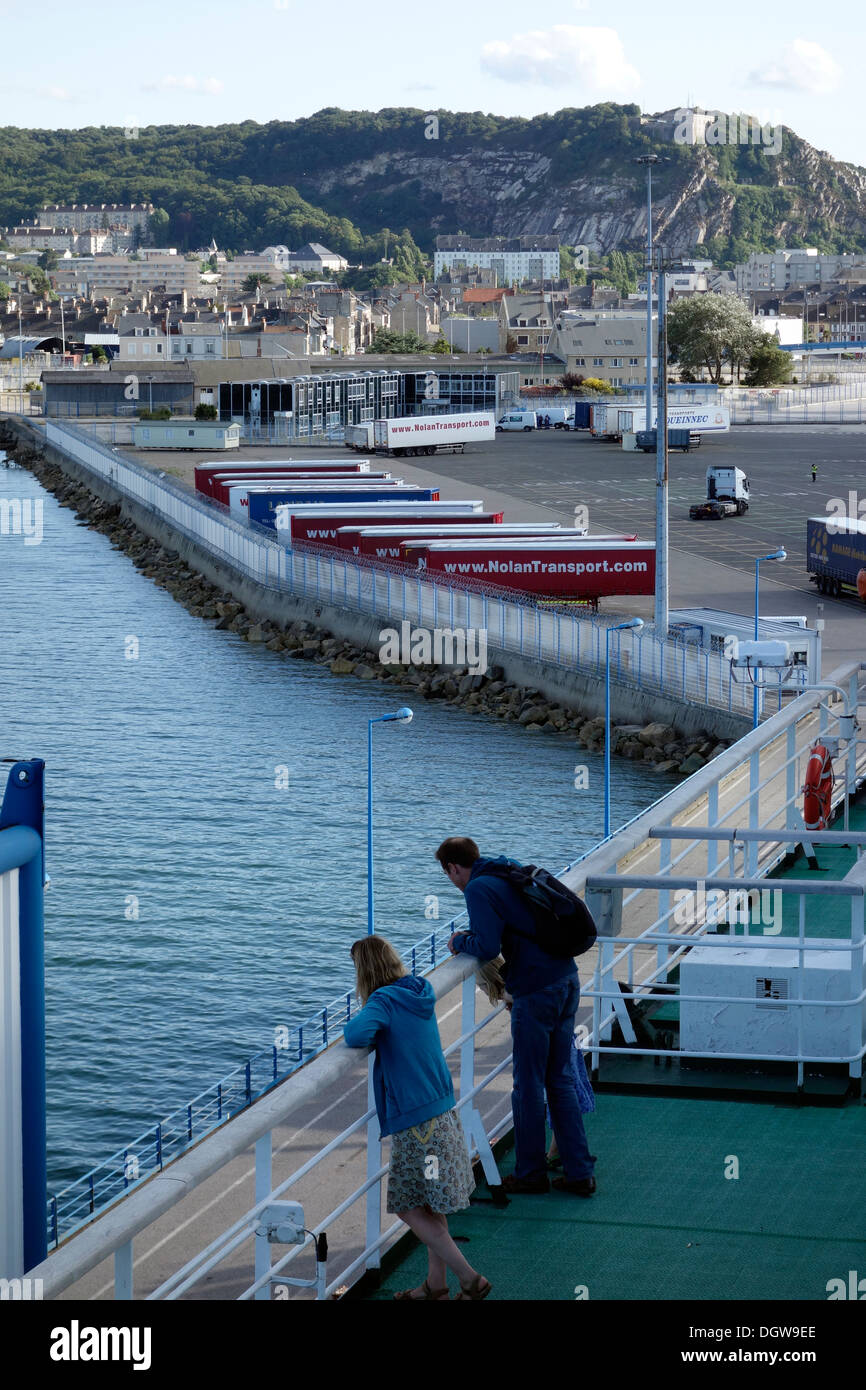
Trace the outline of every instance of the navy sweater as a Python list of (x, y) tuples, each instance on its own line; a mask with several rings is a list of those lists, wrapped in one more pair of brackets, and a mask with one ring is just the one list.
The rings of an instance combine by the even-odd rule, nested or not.
[[(559, 981), (578, 975), (574, 959), (558, 959), (545, 951), (534, 941), (517, 933), (526, 933), (534, 939), (535, 933), (534, 920), (520, 893), (505, 880), (484, 875), (484, 866), (491, 863), (512, 864), (518, 862), (503, 856), (494, 859), (480, 858), (473, 867), (464, 893), (470, 922), (470, 931), (455, 937), (454, 952), (463, 952), (485, 961), (502, 954), (505, 960), (503, 974), (507, 990), (515, 998), (535, 992)], [(511, 925), (515, 931), (506, 930)]]

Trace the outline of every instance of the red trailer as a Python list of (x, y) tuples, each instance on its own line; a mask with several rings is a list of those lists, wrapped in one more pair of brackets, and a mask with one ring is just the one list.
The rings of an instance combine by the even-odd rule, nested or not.
[[(588, 537), (569, 541), (541, 540), (531, 542), (437, 541), (410, 547), (418, 568), (429, 572), (431, 578), (443, 578), (453, 583), (468, 580), (471, 584), (500, 586), (547, 598), (593, 599), (615, 595), (652, 595), (655, 583), (655, 547), (653, 543), (621, 540), (603, 540)], [(410, 550), (407, 545), (403, 553), (409, 558)]]
[(502, 519), (502, 512), (483, 512), (481, 501), (439, 502), (416, 502), (415, 501), (347, 504), (287, 504), (279, 515), (282, 520), (280, 535), (291, 538), (291, 543), (338, 546), (338, 531), (345, 527), (387, 525), (408, 526), (428, 523), (458, 523), (480, 521), (494, 524)]
[(530, 539), (536, 536), (553, 538), (579, 536), (581, 531), (563, 528), (556, 523), (542, 524), (513, 524), (488, 521), (485, 514), (478, 514), (452, 523), (364, 527), (354, 524), (339, 529), (337, 540), (341, 548), (350, 550), (355, 556), (401, 563), (407, 563), (402, 551), (402, 544), (424, 545), (433, 540), (476, 538), (486, 541), (501, 538)]
[(266, 476), (301, 473), (335, 472), (340, 474), (370, 472), (369, 460), (353, 461), (347, 464), (343, 458), (339, 460), (285, 461), (271, 460), (231, 462), (224, 460), (219, 463), (204, 463), (195, 465), (195, 490), (212, 496), (212, 479), (217, 476), (242, 478), (262, 475)]

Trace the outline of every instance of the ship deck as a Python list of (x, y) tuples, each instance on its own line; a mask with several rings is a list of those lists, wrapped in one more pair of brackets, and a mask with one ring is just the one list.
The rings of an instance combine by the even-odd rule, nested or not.
[[(449, 1226), (467, 1259), (493, 1283), (492, 1299), (523, 1300), (827, 1300), (829, 1280), (849, 1280), (849, 1270), (866, 1272), (866, 1212), (863, 1155), (866, 1150), (866, 1102), (848, 1093), (848, 1078), (816, 1077), (798, 1094), (795, 1075), (714, 1068), (705, 1072), (682, 1068), (674, 1058), (669, 1069), (638, 1058), (602, 1059), (596, 1112), (586, 1118), (591, 1147), (598, 1155), (596, 1196), (588, 1200), (557, 1193), (513, 1197), (506, 1209), (482, 1201), (450, 1218)], [(378, 1287), (359, 1285), (354, 1297), (389, 1300), (395, 1290), (417, 1286), (426, 1276), (426, 1252), (407, 1236), (390, 1252)], [(853, 848), (821, 846), (817, 852), (819, 869), (809, 869), (803, 857), (778, 869), (772, 877), (842, 879), (856, 860)], [(837, 938), (849, 932), (848, 900), (821, 895), (809, 900), (806, 935)], [(851, 804), (850, 829), (866, 830), (866, 804)], [(797, 935), (796, 900), (785, 911), (781, 935)], [(513, 1153), (495, 1150), (502, 1174), (513, 1171)], [(490, 1197), (482, 1181), (475, 1197)]]

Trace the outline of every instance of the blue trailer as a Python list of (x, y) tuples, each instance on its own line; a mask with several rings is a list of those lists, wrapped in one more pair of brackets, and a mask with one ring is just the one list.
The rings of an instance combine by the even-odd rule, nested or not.
[(843, 592), (853, 592), (866, 601), (866, 521), (861, 522), (840, 517), (819, 517), (807, 519), (807, 568), (810, 574), (810, 582), (814, 582), (821, 593), (837, 597)]
[(574, 404), (574, 413), (571, 428), (574, 430), (590, 429), (591, 412), (591, 401), (576, 401)]
[(439, 500), (439, 490), (414, 486), (383, 488), (352, 487), (348, 488), (318, 486), (314, 484), (305, 488), (281, 490), (249, 491), (249, 520), (276, 530), (275, 514), (277, 508), (288, 503), (323, 503), (396, 502), (410, 504)]

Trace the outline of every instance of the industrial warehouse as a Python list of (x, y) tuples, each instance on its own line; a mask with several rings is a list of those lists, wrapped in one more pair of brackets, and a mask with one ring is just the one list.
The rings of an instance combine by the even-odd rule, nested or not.
[(444, 369), (432, 358), (423, 369), (415, 358), (383, 366), (381, 358), (368, 358), (366, 371), (318, 369), (310, 363), (261, 358), (162, 364), (150, 370), (131, 372), (129, 363), (114, 362), (108, 367), (73, 372), (47, 370), (43, 374), (45, 416), (51, 418), (133, 417), (141, 411), (170, 410), (173, 415), (192, 415), (198, 405), (215, 405), (221, 421), (240, 423), (249, 437), (312, 438), (367, 421), (403, 415), (493, 410), (499, 415), (518, 404), (520, 374), (481, 357)]

